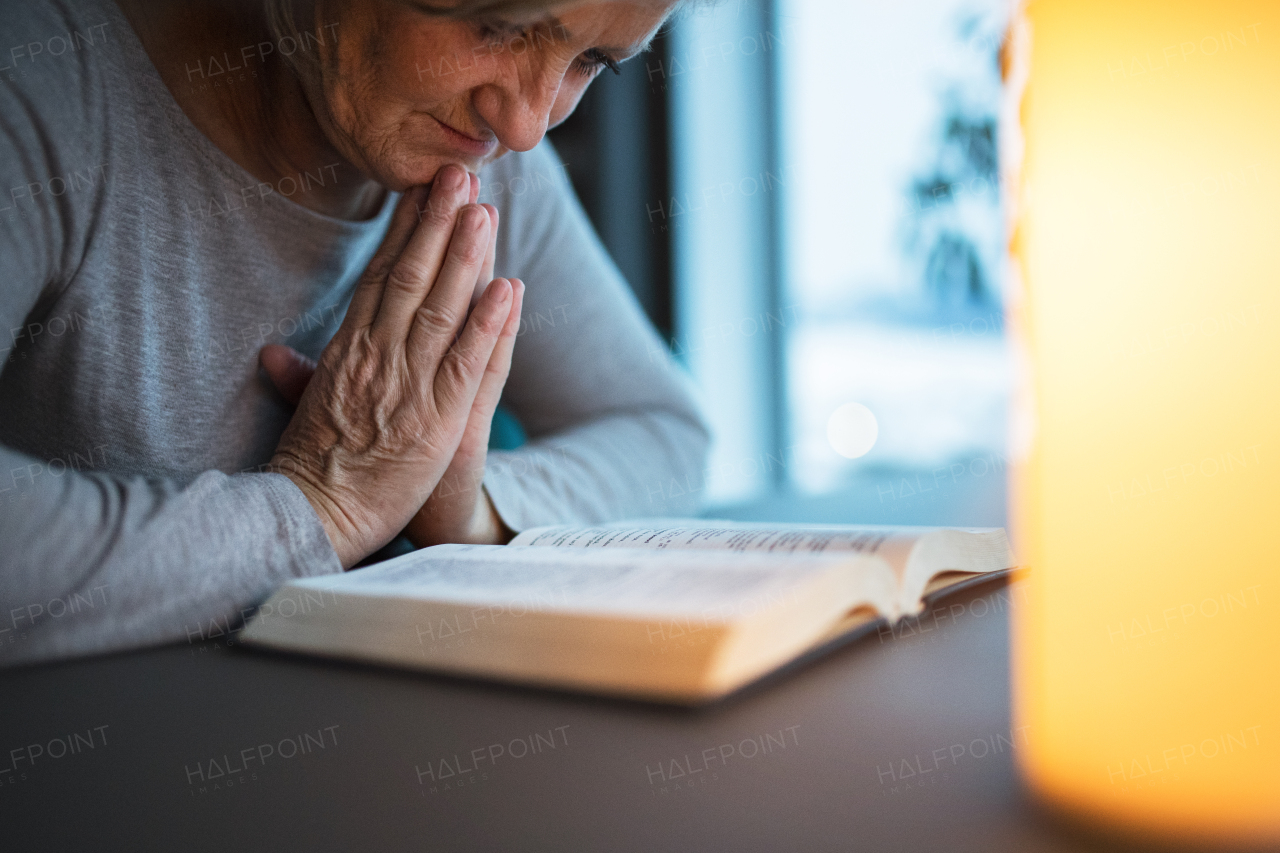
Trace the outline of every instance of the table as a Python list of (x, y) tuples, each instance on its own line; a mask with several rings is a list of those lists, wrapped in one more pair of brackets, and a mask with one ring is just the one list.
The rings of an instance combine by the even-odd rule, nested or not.
[(1016, 584), (963, 592), (895, 632), (884, 628), (708, 709), (679, 709), (269, 654), (213, 641), (0, 673), (0, 821), (6, 850), (468, 850), (717, 851), (830, 850), (1074, 851), (1100, 849), (1095, 842), (1047, 822), (1023, 799), (1014, 774), (1013, 757), (1029, 733), (1012, 730), (1008, 708), (1008, 613), (1026, 592)]

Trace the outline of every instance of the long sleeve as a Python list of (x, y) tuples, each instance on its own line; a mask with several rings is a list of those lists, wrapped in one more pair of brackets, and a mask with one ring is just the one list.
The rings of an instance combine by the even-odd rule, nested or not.
[[(178, 372), (188, 350), (205, 356), (211, 347), (192, 335), (202, 326), (144, 292), (146, 250), (170, 259), (162, 237), (176, 216), (152, 209), (175, 182), (159, 182), (138, 130), (163, 128), (163, 121), (128, 121), (132, 85), (147, 78), (126, 68), (130, 34), (112, 6), (6, 3), (0, 34), (5, 44), (25, 46), (2, 61), (10, 64), (0, 94), (0, 401), (0, 664), (33, 662), (218, 635), (237, 625), (244, 612), (289, 578), (341, 570), (314, 510), (288, 478), (268, 473), (225, 474), (201, 455), (229, 444), (190, 438), (204, 424), (232, 420), (203, 402), (198, 384)], [(245, 368), (228, 369), (208, 358), (196, 376), (252, 384), (252, 353), (245, 352)], [(156, 292), (174, 294), (181, 269), (154, 276)], [(130, 230), (132, 221), (147, 222), (154, 232), (136, 240)], [(169, 418), (179, 426), (164, 433), (159, 418)], [(190, 470), (180, 475), (156, 475), (162, 468)]]
[(524, 426), (532, 440), (517, 451), (492, 453), (484, 484), (504, 521), (516, 531), (548, 523), (590, 523), (626, 517), (688, 515), (696, 509), (709, 433), (686, 381), (646, 318), (592, 229), (574, 195), (553, 148), (546, 142), (532, 151), (514, 158), (490, 178), (501, 183), (490, 189), (502, 215), (498, 274), (523, 278), (527, 287), (523, 318), (504, 401)]
[(39, 460), (0, 446), (0, 541), (5, 542), (0, 585), (0, 661), (16, 664), (219, 636), (237, 626), (249, 609), (289, 578), (342, 570), (316, 514), (296, 487), (283, 475), (204, 473), (187, 485), (72, 470), (66, 460)]

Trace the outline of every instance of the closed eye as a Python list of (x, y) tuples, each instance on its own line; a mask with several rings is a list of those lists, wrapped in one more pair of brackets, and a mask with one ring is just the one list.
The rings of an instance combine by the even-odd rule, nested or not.
[(620, 73), (620, 63), (615, 59), (597, 48), (592, 48), (581, 54), (574, 60), (573, 67), (579, 73), (585, 76), (593, 75), (601, 68), (607, 68), (616, 75)]

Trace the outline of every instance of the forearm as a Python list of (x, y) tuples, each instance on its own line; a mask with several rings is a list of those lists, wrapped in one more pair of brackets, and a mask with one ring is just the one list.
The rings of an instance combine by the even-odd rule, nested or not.
[[(206, 637), (236, 627), (247, 611), (287, 578), (338, 571), (340, 566), (319, 521), (304, 498), (286, 478), (275, 474), (227, 475), (209, 471), (184, 488), (168, 483), (65, 471), (58, 477), (47, 472), (8, 483), (8, 494), (0, 493), (0, 537), (6, 544), (0, 588), (0, 662), (34, 662)], [(0, 447), (0, 463), (12, 470), (39, 462)]]

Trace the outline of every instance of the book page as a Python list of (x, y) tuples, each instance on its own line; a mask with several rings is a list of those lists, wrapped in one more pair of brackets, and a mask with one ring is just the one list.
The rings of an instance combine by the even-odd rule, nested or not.
[(589, 527), (558, 526), (529, 529), (512, 541), (511, 546), (575, 548), (641, 548), (667, 550), (703, 549), (741, 554), (754, 553), (793, 556), (806, 554), (855, 555), (875, 557), (890, 567), (896, 579), (898, 608), (906, 613), (918, 608), (927, 585), (935, 574), (946, 571), (987, 572), (1014, 565), (1002, 528), (960, 528), (779, 524), (693, 519), (651, 519)]
[(337, 576), (310, 578), (291, 582), (291, 586), (317, 589), (332, 593), (416, 599), (554, 612), (716, 617), (728, 620), (785, 602), (796, 588), (847, 563), (847, 558), (813, 555), (782, 563), (766, 555), (692, 555), (628, 549), (592, 550), (560, 550), (471, 545), (443, 545), (417, 551), (378, 565)]
[(762, 553), (792, 557), (805, 554), (856, 555), (874, 556), (891, 567), (899, 589), (906, 576), (908, 560), (916, 541), (936, 528), (916, 527), (875, 527), (753, 523), (710, 520), (660, 520), (652, 526), (636, 526), (620, 523), (587, 528), (566, 526), (536, 528), (525, 532), (512, 541), (511, 546), (578, 548), (627, 548), (712, 550), (739, 554)]
[(709, 549), (739, 552), (761, 552), (790, 554), (840, 552), (876, 554), (890, 537), (913, 539), (930, 528), (856, 527), (850, 526), (832, 527), (741, 523), (718, 521), (694, 521), (647, 526), (608, 525), (588, 528), (565, 526), (536, 528), (525, 532), (512, 541), (511, 546), (542, 546), (578, 548), (609, 547), (668, 549)]

